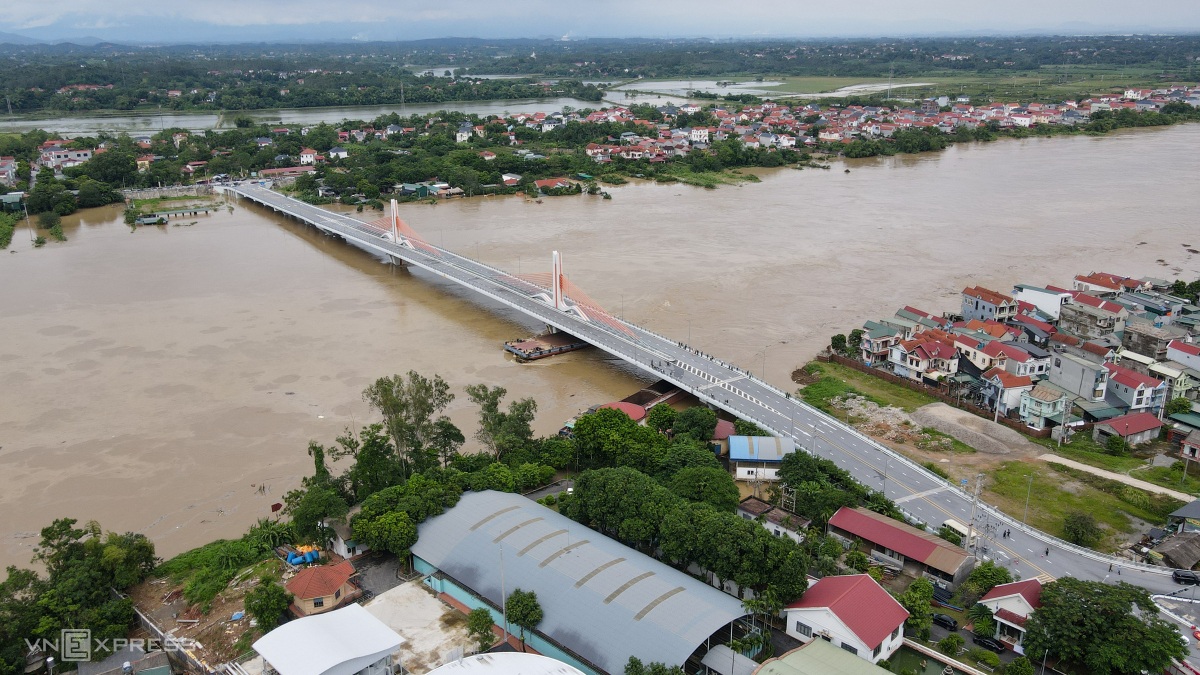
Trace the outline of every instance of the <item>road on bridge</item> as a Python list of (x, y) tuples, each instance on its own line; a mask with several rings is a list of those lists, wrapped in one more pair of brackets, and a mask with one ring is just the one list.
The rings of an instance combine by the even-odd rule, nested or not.
[[(420, 241), (411, 246), (391, 241), (391, 234), (363, 222), (295, 200), (258, 185), (238, 185), (225, 189), (340, 236), (358, 245), (454, 281), (551, 326), (572, 334), (656, 377), (666, 379), (708, 403), (781, 436), (793, 438), (802, 449), (833, 461), (864, 485), (881, 491), (914, 519), (936, 527), (949, 518), (970, 524), (974, 505), (971, 495), (837, 420), (752, 376), (749, 372), (623, 320), (590, 321), (559, 309), (542, 299), (548, 291), (502, 271)], [(1068, 544), (1024, 524), (979, 500), (974, 521), (979, 535), (978, 556), (1004, 565), (1023, 578), (1071, 576), (1085, 580), (1134, 583), (1156, 593), (1179, 592), (1167, 569), (1135, 564)], [(1011, 530), (1010, 538), (1001, 538), (1001, 531)]]

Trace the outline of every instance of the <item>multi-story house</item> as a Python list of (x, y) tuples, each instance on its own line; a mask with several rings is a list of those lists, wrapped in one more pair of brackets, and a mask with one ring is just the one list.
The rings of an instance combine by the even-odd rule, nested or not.
[(1018, 304), (1011, 296), (993, 291), (983, 287), (976, 286), (965, 288), (962, 292), (962, 313), (964, 320), (978, 319), (983, 320), (1007, 321), (1015, 316)]
[(1167, 385), (1163, 381), (1115, 364), (1107, 363), (1103, 366), (1108, 370), (1109, 376), (1106, 388), (1106, 397), (1113, 404), (1125, 409), (1128, 413), (1145, 412), (1156, 413), (1165, 403)]
[(917, 381), (930, 380), (935, 382), (944, 376), (955, 374), (959, 369), (959, 355), (954, 347), (949, 335), (939, 330), (930, 330), (922, 333), (912, 340), (902, 340), (893, 345), (889, 357), (893, 371), (896, 375)]
[(1054, 291), (1044, 288), (1023, 284), (1014, 285), (1013, 296), (1016, 300), (1028, 303), (1036, 307), (1038, 311), (1053, 320), (1057, 320), (1060, 315), (1061, 308), (1072, 300), (1071, 294), (1064, 291)]
[(1043, 429), (1051, 423), (1062, 425), (1068, 406), (1069, 396), (1049, 386), (1035, 384), (1033, 388), (1021, 394), (1019, 410), (1020, 418), (1025, 424), (1034, 429)]
[(1053, 384), (1077, 396), (1093, 402), (1104, 401), (1109, 377), (1105, 362), (1090, 360), (1078, 355), (1069, 353), (1057, 353), (1052, 356), (1048, 379)]
[(1001, 415), (1007, 416), (1009, 412), (1020, 408), (1022, 395), (1033, 389), (1033, 381), (1029, 376), (1013, 374), (1001, 367), (994, 367), (983, 374), (981, 380), (983, 385), (982, 393), (989, 406)]
[(873, 321), (869, 321), (864, 324), (862, 340), (860, 347), (861, 352), (860, 356), (863, 363), (869, 366), (878, 366), (888, 363), (891, 349), (902, 338), (902, 331), (891, 326)]

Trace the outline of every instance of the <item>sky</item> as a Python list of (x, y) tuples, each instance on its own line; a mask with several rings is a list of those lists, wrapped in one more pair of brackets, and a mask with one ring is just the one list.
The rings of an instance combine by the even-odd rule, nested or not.
[(1008, 34), (1163, 33), (1200, 32), (1200, 0), (902, 0), (858, 0), (849, 3), (824, 0), (591, 0), (522, 0), (518, 3), (489, 0), (132, 0), (9, 0), (0, 14), (0, 31), (50, 41), (89, 36), (112, 41), (139, 43), (375, 40), (392, 41), (445, 37), (515, 38), (658, 37), (849, 37)]

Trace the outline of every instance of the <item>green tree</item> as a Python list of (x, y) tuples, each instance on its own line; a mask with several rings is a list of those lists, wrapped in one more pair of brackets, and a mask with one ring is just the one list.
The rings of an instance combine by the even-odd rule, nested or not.
[(661, 432), (667, 432), (673, 428), (677, 415), (677, 411), (669, 405), (665, 403), (660, 403), (650, 408), (647, 414), (646, 421), (647, 426)]
[(61, 216), (57, 213), (53, 211), (46, 211), (37, 216), (38, 226), (42, 228), (51, 228), (59, 226), (61, 223)]
[(1031, 662), (1025, 656), (1019, 656), (1006, 665), (1003, 671), (1004, 675), (1034, 675), (1035, 669)]
[(1105, 441), (1105, 449), (1107, 454), (1118, 456), (1125, 455), (1128, 448), (1127, 440), (1116, 433), (1107, 437)]
[(260, 580), (258, 585), (245, 595), (245, 609), (256, 621), (259, 628), (263, 633), (269, 632), (279, 624), (292, 601), (294, 596), (290, 593), (272, 577), (266, 576)]
[(527, 633), (533, 632), (543, 619), (544, 614), (536, 595), (535, 591), (527, 591), (517, 588), (508, 596), (505, 607), (508, 620), (517, 625), (520, 630), (520, 638), (522, 645), (522, 651), (525, 651), (525, 641)]
[(831, 340), (831, 349), (833, 353), (840, 354), (844, 354), (847, 350), (847, 337), (843, 334), (835, 334)]
[(1024, 644), (1026, 653), (1032, 660), (1041, 660), (1047, 652), (1094, 675), (1111, 675), (1161, 671), (1174, 659), (1181, 659), (1188, 653), (1175, 626), (1159, 616), (1159, 611), (1146, 590), (1123, 582), (1113, 585), (1064, 577), (1046, 585), (1041, 596), (1042, 605), (1027, 622)]
[(1064, 536), (1068, 541), (1084, 547), (1092, 547), (1102, 539), (1102, 532), (1095, 518), (1090, 514), (1076, 511), (1072, 511), (1065, 516), (1063, 528)]
[(719, 511), (731, 512), (736, 509), (740, 499), (738, 487), (728, 472), (724, 469), (709, 467), (688, 467), (679, 470), (671, 479), (669, 487), (675, 494), (693, 501), (707, 503)]
[(471, 610), (467, 617), (467, 623), (468, 635), (477, 642), (479, 652), (483, 652), (490, 648), (497, 641), (493, 631), (494, 621), (491, 613), (488, 609), (480, 607)]
[(503, 387), (488, 387), (482, 384), (466, 386), (466, 391), (470, 400), (480, 407), (479, 420), (479, 428), (475, 436), (497, 460), (516, 450), (527, 448), (531, 444), (533, 435), (531, 426), (538, 407), (532, 397), (510, 402), (507, 412), (500, 410), (500, 404), (507, 392)]
[(712, 439), (717, 425), (717, 415), (712, 409), (702, 406), (695, 406), (682, 411), (677, 417), (674, 428), (676, 435), (687, 435), (700, 442), (706, 442)]
[(869, 560), (866, 554), (860, 551), (855, 550), (848, 552), (845, 556), (845, 564), (849, 567), (860, 573), (866, 572), (869, 568)]
[(352, 531), (355, 539), (366, 544), (372, 549), (388, 551), (401, 558), (406, 557), (410, 548), (416, 543), (418, 536), (417, 528), (408, 514), (402, 511), (392, 511), (371, 519), (356, 518), (352, 522)]
[(734, 421), (735, 434), (745, 436), (769, 436), (772, 435), (751, 422), (739, 419)]
[(914, 581), (896, 600), (909, 612), (909, 616), (905, 623), (905, 632), (921, 639), (928, 639), (932, 624), (932, 613), (933, 585), (928, 579), (921, 578)]
[(947, 655), (953, 657), (957, 657), (965, 642), (964, 638), (957, 633), (951, 633), (937, 643), (938, 650)]
[(397, 375), (381, 378), (364, 390), (363, 395), (364, 401), (383, 415), (385, 428), (392, 440), (400, 461), (402, 474), (407, 476), (417, 469), (425, 452), (437, 443), (440, 432), (439, 422), (449, 419), (439, 415), (454, 398), (447, 383), (438, 375), (430, 379), (410, 370), (406, 376)]
[(859, 355), (864, 333), (864, 330), (855, 328), (851, 331), (847, 339), (846, 350), (849, 355), (854, 356)]
[(1192, 407), (1190, 401), (1183, 397), (1179, 397), (1167, 402), (1165, 409), (1165, 414), (1169, 416), (1171, 415), (1180, 414), (1191, 412)]
[(962, 546), (962, 536), (952, 528), (943, 524), (938, 530), (937, 535), (941, 538), (957, 546)]
[(403, 482), (404, 478), (399, 460), (394, 446), (384, 433), (382, 424), (372, 424), (364, 428), (357, 439), (342, 437), (343, 447), (348, 446), (355, 448), (353, 465), (347, 470), (346, 475), (355, 501), (360, 502), (379, 491)]

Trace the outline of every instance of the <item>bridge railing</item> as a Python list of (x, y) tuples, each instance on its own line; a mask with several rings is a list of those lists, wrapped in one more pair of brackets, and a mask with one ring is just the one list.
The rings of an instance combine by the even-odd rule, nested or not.
[[(361, 221), (329, 212), (298, 202), (319, 212), (326, 222), (319, 223), (290, 208), (267, 203), (271, 207), (325, 229), (330, 229), (396, 256), (415, 255), (428, 260), (429, 265), (448, 264), (473, 277), (519, 293), (526, 292), (490, 275), (485, 276), (468, 267), (484, 268), (498, 277), (513, 278), (509, 273), (434, 246), (429, 246), (467, 264), (455, 263), (444, 258), (436, 258), (417, 250), (405, 249), (398, 244), (382, 237), (377, 237), (377, 241), (366, 242), (359, 238), (372, 233), (338, 223), (338, 217)], [(890, 459), (943, 483), (967, 502), (974, 498), (958, 486), (934, 474), (927, 469), (814, 407), (754, 376), (751, 372), (708, 355), (712, 362), (742, 375), (803, 411), (838, 426), (842, 431), (884, 454)], [(979, 510), (1009, 527), (1018, 529), (1039, 540), (1096, 561), (1118, 563), (1123, 569), (1135, 569), (1163, 575), (1170, 574), (1170, 569), (1116, 558), (1075, 545), (1020, 522), (984, 502), (978, 502)], [(722, 401), (697, 387), (686, 384), (672, 374), (656, 370), (640, 362), (634, 355), (614, 353), (641, 369), (659, 373), (699, 398), (722, 408)], [(630, 343), (629, 337), (608, 326), (589, 322), (588, 327), (601, 331), (619, 341), (644, 350), (650, 346)], [(668, 338), (618, 317), (611, 317), (629, 327), (673, 344), (682, 345), (679, 341)], [(763, 420), (743, 413), (736, 412), (761, 428), (781, 436), (786, 434)], [(760, 406), (781, 415), (786, 414), (759, 401)], [(494, 300), (507, 302), (495, 294), (479, 289)], [(236, 189), (230, 190), (252, 199), (255, 195)], [(811, 424), (815, 440), (819, 432)], [(815, 455), (815, 447), (805, 451)], [(742, 392), (742, 399), (748, 399), (749, 394)], [(614, 351), (602, 345), (605, 351)]]

